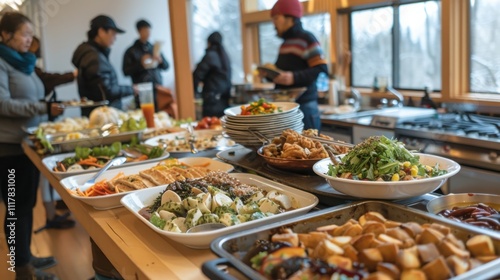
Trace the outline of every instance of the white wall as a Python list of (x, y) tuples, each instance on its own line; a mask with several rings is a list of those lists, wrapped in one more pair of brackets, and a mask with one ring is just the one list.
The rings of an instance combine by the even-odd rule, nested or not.
[[(164, 42), (162, 52), (171, 66), (163, 74), (163, 84), (175, 90), (174, 80), (173, 59), (171, 43), (170, 21), (168, 10), (168, 0), (148, 0), (144, 1), (134, 0), (40, 0), (39, 16), (32, 21), (40, 25), (42, 36), (42, 54), (46, 72), (63, 72), (72, 71), (74, 67), (71, 62), (73, 52), (79, 44), (87, 40), (86, 33), (89, 29), (91, 19), (100, 14), (104, 14), (113, 18), (118, 27), (124, 29), (126, 33), (117, 35), (117, 39), (111, 49), (110, 60), (116, 71), (121, 84), (131, 84), (130, 78), (123, 76), (122, 67), (123, 53), (138, 37), (135, 26), (136, 20), (145, 19), (151, 23), (152, 27), (150, 41), (160, 40)], [(79, 98), (76, 83), (60, 86), (57, 89), (59, 99), (63, 100)], [(66, 114), (71, 115), (78, 114), (69, 110)]]

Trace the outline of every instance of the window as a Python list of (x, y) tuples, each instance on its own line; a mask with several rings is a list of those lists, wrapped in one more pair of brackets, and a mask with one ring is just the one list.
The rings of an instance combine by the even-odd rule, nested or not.
[(210, 34), (215, 31), (219, 31), (223, 37), (223, 45), (231, 61), (232, 79), (232, 83), (242, 83), (244, 79), (242, 52), (241, 27), (239, 1), (229, 0), (213, 0), (209, 1), (203, 0), (191, 0), (192, 17), (191, 34), (190, 41), (192, 45), (191, 49), (192, 53), (193, 63), (196, 64), (200, 61), (205, 53), (207, 45), (207, 39)]
[[(260, 59), (260, 64), (270, 63), (274, 64), (277, 59), (279, 48), (283, 41), (281, 38), (277, 37), (276, 31), (272, 22), (267, 22), (259, 24), (259, 37)], [(323, 50), (326, 60), (330, 62), (329, 53), (329, 48), (331, 32), (330, 25), (330, 18), (329, 14), (316, 14), (318, 15), (304, 16), (301, 20), (304, 29), (311, 32), (319, 42)]]
[(351, 30), (352, 66), (352, 84), (356, 86), (371, 87), (375, 78), (381, 76), (389, 77), (392, 72), (392, 41), (393, 11), (390, 7), (380, 8), (351, 13)]
[(353, 86), (372, 87), (376, 77), (387, 77), (390, 85), (396, 88), (420, 90), (427, 86), (437, 90), (441, 89), (441, 14), (440, 1), (423, 1), (418, 3), (399, 5), (351, 12), (352, 81)]
[(498, 11), (500, 11), (500, 1), (496, 0), (470, 0), (470, 35), (471, 39), (470, 44), (470, 91), (475, 92), (496, 93), (500, 93), (500, 53), (497, 49), (500, 44), (500, 37), (497, 32), (500, 26), (500, 20), (498, 17)]

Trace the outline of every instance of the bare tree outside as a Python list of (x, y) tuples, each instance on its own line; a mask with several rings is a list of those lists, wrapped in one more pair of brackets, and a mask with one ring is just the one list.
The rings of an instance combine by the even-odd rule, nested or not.
[(498, 13), (500, 10), (500, 1), (496, 0), (470, 0), (470, 34), (471, 38), (470, 47), (470, 92), (500, 93), (500, 53), (498, 49), (500, 42), (499, 30), (500, 26), (500, 20)]
[(351, 15), (351, 32), (352, 66), (352, 85), (364, 87), (372, 87), (375, 77), (382, 76), (389, 78), (392, 76), (392, 54), (393, 50), (392, 45), (393, 10), (392, 7), (381, 8), (352, 12)]

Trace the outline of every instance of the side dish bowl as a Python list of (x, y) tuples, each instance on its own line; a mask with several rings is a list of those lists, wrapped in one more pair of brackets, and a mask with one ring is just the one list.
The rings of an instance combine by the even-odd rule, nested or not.
[(335, 177), (327, 175), (329, 167), (332, 163), (330, 159), (324, 159), (316, 163), (313, 167), (313, 171), (318, 175), (326, 179), (331, 187), (340, 192), (351, 196), (368, 199), (400, 199), (413, 197), (434, 191), (443, 185), (447, 179), (459, 172), (460, 168), (459, 164), (449, 159), (432, 155), (416, 153), (420, 158), (420, 163), (427, 165), (434, 166), (438, 163), (440, 169), (448, 170), (446, 174), (430, 178), (412, 180), (408, 181), (371, 181), (347, 179)]

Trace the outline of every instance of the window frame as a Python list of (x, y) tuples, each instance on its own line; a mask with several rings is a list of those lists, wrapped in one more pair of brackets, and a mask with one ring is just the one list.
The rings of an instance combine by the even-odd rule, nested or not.
[[(473, 103), (477, 105), (492, 106), (500, 106), (500, 94), (470, 92), (470, 28), (469, 1), (441, 0), (441, 26), (442, 30), (441, 39), (441, 93), (432, 93), (432, 97), (441, 102)], [(333, 66), (342, 60), (343, 50), (350, 49), (349, 20), (344, 14), (352, 10), (367, 9), (388, 6), (387, 0), (317, 0), (302, 2), (305, 14), (325, 12), (330, 13), (331, 27), (331, 35), (333, 39), (329, 51)], [(243, 59), (246, 73), (251, 73), (251, 65), (258, 61), (258, 35), (255, 25), (260, 22), (270, 21), (269, 11), (245, 12), (245, 5), (254, 0), (240, 0), (242, 12)], [(401, 90), (402, 94), (408, 97), (421, 97), (421, 91)], [(421, 0), (392, 0), (389, 5), (400, 4), (407, 4), (421, 2)], [(351, 74), (349, 70), (346, 76), (346, 83), (349, 87)], [(361, 93), (371, 93), (371, 88), (360, 88)]]

